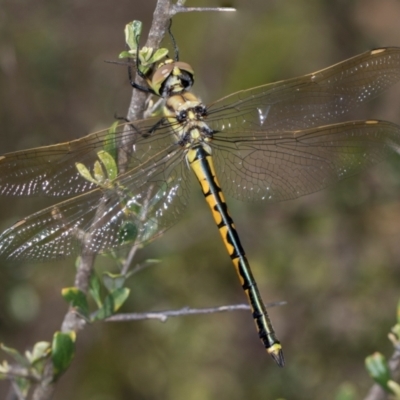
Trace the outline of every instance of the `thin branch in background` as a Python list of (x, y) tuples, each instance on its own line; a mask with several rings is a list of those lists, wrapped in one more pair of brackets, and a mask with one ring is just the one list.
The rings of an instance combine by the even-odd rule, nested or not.
[[(164, 322), (170, 317), (176, 317), (192, 315), (208, 314), (225, 312), (229, 312), (241, 310), (252, 310), (248, 304), (238, 304), (236, 305), (231, 305), (216, 307), (208, 308), (194, 309), (187, 307), (182, 308), (178, 310), (172, 310), (159, 312), (141, 313), (126, 313), (116, 314), (106, 319), (107, 322), (114, 322), (152, 319), (156, 319)], [(267, 304), (266, 307), (268, 308), (285, 305), (287, 302), (282, 301)]]
[(11, 385), (13, 390), (12, 397), (9, 398), (14, 400), (15, 398), (18, 400), (25, 400), (24, 396), (19, 387), (15, 381), (13, 378), (11, 381)]
[[(137, 251), (139, 249), (139, 245), (138, 244), (134, 244), (131, 248), (128, 254), (123, 263), (123, 265), (121, 269), (121, 273), (122, 275), (126, 275), (128, 272), (130, 268)], [(138, 272), (138, 270), (135, 266), (135, 272)]]
[[(160, 262), (159, 260), (146, 260), (145, 262), (138, 264), (137, 264), (132, 268), (129, 271), (126, 275), (129, 276), (136, 274), (141, 271), (154, 265)], [(128, 260), (130, 261), (129, 265), (128, 263), (124, 263), (121, 273), (121, 275), (124, 275), (124, 270), (125, 266), (129, 267), (131, 263), (132, 260), (133, 259), (129, 260), (130, 254), (129, 253), (127, 260)], [(136, 250), (140, 247), (138, 246), (137, 248), (133, 247), (132, 250)]]
[(194, 309), (187, 307), (182, 308), (178, 310), (171, 310), (158, 312), (138, 313), (124, 313), (116, 314), (106, 319), (105, 321), (110, 322), (122, 322), (155, 319), (164, 322), (170, 317), (176, 317), (192, 315), (207, 314), (225, 312), (243, 310), (249, 311), (250, 309), (249, 305), (245, 304), (240, 304), (236, 305), (232, 305), (209, 308), (198, 309)]
[(39, 382), (41, 377), (40, 376), (35, 370), (30, 369), (16, 365), (9, 365), (8, 368), (7, 375), (13, 378), (25, 378), (31, 380), (29, 381)]
[(171, 14), (171, 17), (177, 13), (192, 12), (233, 12), (237, 10), (235, 8), (227, 7), (186, 7), (176, 4), (177, 5), (173, 5)]

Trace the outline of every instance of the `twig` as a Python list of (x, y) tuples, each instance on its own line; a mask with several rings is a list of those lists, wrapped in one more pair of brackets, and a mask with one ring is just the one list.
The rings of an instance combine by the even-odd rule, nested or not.
[(173, 5), (172, 10), (170, 14), (171, 17), (177, 13), (192, 12), (233, 12), (237, 10), (235, 8), (227, 7), (185, 7), (178, 4), (174, 4), (176, 5)]
[[(176, 317), (192, 315), (206, 314), (237, 311), (240, 310), (250, 310), (250, 306), (247, 304), (238, 304), (236, 305), (229, 305), (217, 307), (209, 308), (194, 309), (187, 307), (182, 308), (178, 310), (173, 310), (157, 312), (145, 313), (126, 313), (116, 314), (106, 319), (107, 322), (115, 322), (154, 319), (164, 322), (170, 317)], [(286, 304), (286, 302), (277, 302), (275, 303), (271, 303), (265, 306), (270, 307), (280, 306)]]
[(27, 379), (31, 381), (39, 381), (41, 377), (40, 376), (35, 370), (31, 370), (27, 368), (19, 366), (20, 365), (8, 365), (6, 376), (12, 378), (23, 378)]
[(123, 265), (121, 269), (121, 275), (126, 275), (128, 272), (133, 260), (136, 253), (140, 246), (138, 244), (134, 244), (131, 248), (128, 254), (123, 263)]
[(24, 396), (21, 391), (20, 389), (14, 380), (11, 380), (11, 384), (15, 395), (16, 399), (21, 400), (25, 400)]
[[(229, 7), (184, 7), (186, 0), (177, 0), (175, 5), (173, 5), (173, 8), (177, 8), (184, 9), (188, 10), (188, 12), (193, 11), (236, 11), (236, 9)], [(185, 11), (178, 11), (181, 12), (187, 12)]]
[(213, 308), (193, 309), (187, 307), (177, 310), (173, 310), (157, 312), (141, 313), (126, 313), (116, 314), (106, 319), (107, 322), (122, 322), (138, 320), (155, 319), (164, 322), (170, 317), (174, 317), (191, 315), (206, 314), (224, 312), (242, 310), (248, 310), (251, 308), (246, 304), (240, 304), (236, 305), (222, 306)]

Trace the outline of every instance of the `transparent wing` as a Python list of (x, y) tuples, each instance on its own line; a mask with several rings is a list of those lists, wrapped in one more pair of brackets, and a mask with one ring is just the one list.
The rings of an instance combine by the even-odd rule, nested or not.
[(240, 132), (245, 135), (241, 137), (219, 136), (213, 143), (213, 150), (216, 168), (224, 191), (241, 200), (254, 200), (279, 201), (293, 199), (322, 189), (344, 178), (355, 174), (366, 167), (377, 163), (390, 153), (400, 148), (400, 126), (389, 122), (373, 120), (349, 122), (296, 131), (282, 132), (269, 132), (267, 136), (253, 132)]
[(208, 109), (209, 115), (207, 122), (214, 131), (229, 134), (247, 134), (251, 136), (257, 132), (263, 132), (267, 138), (270, 131), (276, 132), (281, 131), (299, 130), (341, 121), (341, 116), (362, 103), (376, 96), (389, 87), (400, 80), (400, 48), (382, 48), (367, 52), (327, 68), (311, 74), (250, 89), (241, 91), (226, 97), (210, 105)]
[(171, 127), (167, 125), (159, 126), (152, 135), (148, 135), (150, 131), (159, 122), (159, 118), (152, 118), (118, 126), (113, 134), (108, 130), (97, 132), (76, 140), (59, 144), (25, 150), (7, 154), (0, 157), (0, 195), (25, 196), (37, 195), (56, 196), (72, 196), (94, 189), (96, 185), (83, 178), (78, 172), (75, 163), (77, 162), (92, 166), (98, 158), (97, 152), (101, 150), (111, 151), (117, 153), (116, 149), (127, 143), (129, 150), (134, 150), (134, 146), (144, 142), (148, 144), (141, 149), (148, 148), (141, 153), (134, 151), (129, 156), (129, 161), (124, 169), (134, 169), (139, 165), (145, 163), (154, 152), (153, 144), (156, 139), (157, 146), (156, 151), (160, 151), (159, 142), (156, 138), (171, 136)]
[(147, 242), (160, 234), (176, 222), (185, 208), (189, 191), (186, 175), (188, 168), (182, 161), (183, 151), (177, 146), (170, 146), (139, 167), (124, 174), (104, 188), (97, 188), (38, 212), (20, 221), (0, 235), (0, 257), (12, 260), (45, 260), (68, 256), (80, 251), (83, 240), (91, 251), (98, 252), (127, 244)]
[[(210, 106), (208, 122), (214, 131), (232, 134), (248, 132), (251, 136), (254, 132), (283, 131), (295, 129), (302, 129), (334, 121), (354, 106), (378, 94), (399, 79), (400, 50), (395, 47), (368, 52), (316, 73), (293, 79), (239, 92), (218, 101)], [(143, 142), (148, 143), (151, 152), (151, 143), (154, 137), (170, 135), (171, 130), (169, 126), (158, 127), (153, 135), (148, 137), (149, 131), (159, 122), (156, 118), (136, 122), (125, 126), (120, 126), (111, 138), (108, 131), (98, 132), (70, 142), (12, 153), (0, 157), (0, 194), (19, 196), (41, 195), (54, 196), (71, 196), (86, 192), (95, 188), (94, 184), (82, 178), (75, 166), (76, 161), (91, 166), (95, 161), (99, 150), (110, 147), (119, 147), (122, 142), (134, 143)], [(126, 169), (135, 168), (146, 160), (149, 154), (146, 150), (143, 155), (137, 152), (129, 158), (129, 164)]]

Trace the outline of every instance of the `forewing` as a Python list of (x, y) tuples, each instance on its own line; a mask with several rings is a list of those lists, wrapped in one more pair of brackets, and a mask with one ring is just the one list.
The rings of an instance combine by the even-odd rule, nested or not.
[(341, 121), (341, 117), (349, 111), (364, 102), (378, 95), (392, 85), (400, 80), (400, 48), (383, 48), (367, 52), (327, 68), (311, 74), (246, 90), (241, 91), (226, 97), (210, 105), (208, 109), (209, 116), (207, 120), (210, 126), (216, 133), (221, 132), (228, 134), (247, 134), (252, 135), (256, 132), (263, 132), (267, 138), (270, 131), (276, 132), (283, 131), (298, 130)]
[(112, 151), (117, 154), (123, 143), (129, 143), (129, 153), (134, 143), (149, 142), (150, 152), (148, 151), (143, 154), (135, 153), (129, 155), (129, 163), (125, 166), (125, 170), (135, 168), (139, 165), (145, 163), (151, 155), (151, 144), (155, 138), (169, 136), (171, 131), (169, 126), (160, 127), (154, 131), (152, 135), (148, 134), (160, 119), (153, 118), (126, 124), (121, 124), (112, 134), (107, 130), (96, 132), (79, 139), (54, 145), (30, 149), (7, 154), (0, 157), (0, 195), (23, 196), (41, 195), (52, 196), (72, 196), (92, 190), (97, 186), (83, 178), (78, 172), (75, 163), (82, 163), (91, 168), (98, 159), (97, 153), (101, 150)]
[(96, 253), (129, 244), (146, 242), (161, 234), (179, 218), (187, 203), (188, 189), (186, 175), (188, 169), (182, 161), (183, 153), (179, 146), (171, 146), (155, 157), (135, 170), (120, 176), (119, 179), (109, 184), (108, 188), (98, 188), (38, 212), (20, 221), (0, 235), (0, 257), (12, 260), (28, 260), (33, 261), (46, 260), (64, 257), (79, 252), (84, 241), (89, 250)]
[(224, 191), (241, 200), (263, 200), (276, 202), (296, 198), (306, 194), (318, 191), (344, 178), (357, 173), (364, 168), (380, 161), (390, 153), (398, 150), (400, 143), (400, 127), (389, 122), (379, 121), (355, 121), (290, 132), (270, 132), (267, 136), (250, 132), (244, 132), (245, 136), (241, 137), (222, 136), (215, 140), (213, 148), (216, 169)]

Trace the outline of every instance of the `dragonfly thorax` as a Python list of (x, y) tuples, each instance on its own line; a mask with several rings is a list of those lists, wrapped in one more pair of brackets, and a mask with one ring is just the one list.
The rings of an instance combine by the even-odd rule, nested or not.
[[(190, 148), (200, 143), (206, 145), (207, 149), (210, 147), (206, 144), (211, 141), (213, 133), (212, 129), (207, 125), (204, 119), (207, 115), (207, 108), (195, 95), (189, 92), (185, 92), (171, 96), (166, 100), (164, 107), (164, 114), (174, 131), (178, 142), (183, 147)], [(211, 150), (208, 151), (210, 154)]]

